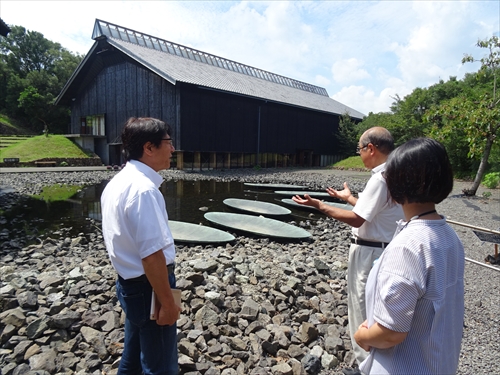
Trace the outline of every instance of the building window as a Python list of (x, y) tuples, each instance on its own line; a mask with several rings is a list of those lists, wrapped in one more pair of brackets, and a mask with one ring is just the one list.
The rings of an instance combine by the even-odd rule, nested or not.
[(98, 135), (105, 136), (105, 114), (97, 115), (91, 116), (81, 117), (81, 125), (80, 134)]

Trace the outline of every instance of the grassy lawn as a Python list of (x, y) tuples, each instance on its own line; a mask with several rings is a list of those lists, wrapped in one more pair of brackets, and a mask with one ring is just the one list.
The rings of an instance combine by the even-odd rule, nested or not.
[(41, 193), (37, 195), (33, 195), (34, 198), (38, 198), (47, 201), (47, 202), (62, 201), (69, 199), (82, 189), (83, 186), (77, 185), (64, 185), (57, 184), (53, 185), (44, 187)]
[[(14, 143), (4, 148), (0, 148), (0, 161), (4, 158), (19, 158), (21, 162), (29, 162), (44, 158), (85, 158), (89, 156), (74, 143), (72, 141), (61, 135), (49, 135), (47, 138), (44, 134), (39, 136), (31, 137), (16, 143)], [(5, 137), (9, 139), (13, 137)]]
[(334, 164), (333, 165), (334, 168), (355, 169), (366, 169), (362, 161), (361, 157), (357, 156), (353, 156), (346, 159), (340, 161)]
[(23, 126), (18, 125), (16, 121), (11, 119), (7, 116), (3, 114), (0, 113), (0, 126), (1, 134), (32, 134), (32, 132), (30, 132), (22, 127)]

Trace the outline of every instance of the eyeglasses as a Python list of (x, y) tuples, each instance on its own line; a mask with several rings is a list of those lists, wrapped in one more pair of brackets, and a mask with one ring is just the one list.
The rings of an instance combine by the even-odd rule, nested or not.
[(370, 144), (374, 147), (377, 148), (378, 148), (378, 145), (374, 144), (370, 142), (369, 143), (361, 147), (357, 146), (356, 151), (357, 154), (360, 154), (362, 150), (366, 149)]
[(162, 141), (169, 141), (169, 144), (172, 145), (173, 145), (173, 140), (170, 136), (170, 138), (162, 138)]
[(361, 153), (361, 150), (363, 150), (367, 148), (368, 147), (368, 143), (367, 145), (365, 145), (361, 147), (358, 145), (356, 148), (356, 153), (359, 154)]

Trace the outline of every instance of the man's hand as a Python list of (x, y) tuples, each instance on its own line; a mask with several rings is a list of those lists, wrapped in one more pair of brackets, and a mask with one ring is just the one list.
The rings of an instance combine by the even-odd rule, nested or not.
[(158, 325), (173, 325), (176, 321), (181, 310), (176, 304), (170, 287), (168, 271), (165, 258), (162, 250), (161, 249), (147, 257), (142, 259), (142, 263), (147, 277), (156, 295), (157, 310), (160, 305), (158, 312), (156, 321)]
[(344, 201), (348, 203), (352, 203), (348, 201), (353, 198), (352, 194), (346, 182), (344, 182), (344, 189), (342, 190), (336, 190), (331, 187), (327, 187), (326, 191), (330, 196)]
[(307, 194), (304, 194), (304, 198), (302, 198), (298, 195), (293, 196), (292, 199), (295, 202), (299, 204), (313, 207), (318, 208), (319, 208), (320, 201), (316, 199), (312, 198)]
[(177, 320), (181, 311), (181, 308), (176, 304), (174, 303), (170, 306), (160, 306), (160, 309), (159, 309), (157, 318), (156, 323), (161, 326), (166, 325), (173, 325)]

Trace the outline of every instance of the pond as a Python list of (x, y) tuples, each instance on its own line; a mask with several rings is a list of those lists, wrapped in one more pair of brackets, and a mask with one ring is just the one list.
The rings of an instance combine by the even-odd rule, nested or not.
[[(241, 182), (193, 181), (178, 180), (180, 181), (166, 181), (161, 185), (160, 189), (165, 198), (169, 219), (186, 222), (211, 226), (210, 222), (204, 218), (205, 212), (238, 212), (223, 203), (224, 199), (229, 198), (247, 199), (273, 203), (286, 207), (293, 212), (280, 220), (291, 221), (309, 220), (311, 211), (287, 206), (280, 201), (286, 197), (275, 194), (273, 190), (250, 187)], [(66, 201), (47, 202), (39, 199), (29, 198), (22, 204), (5, 213), (6, 218), (10, 228), (15, 233), (27, 235), (28, 239), (34, 239), (38, 236), (45, 235), (57, 238), (58, 231), (63, 228), (70, 228), (67, 234), (73, 236), (88, 232), (92, 224), (91, 219), (101, 221), (100, 197), (108, 181), (102, 183), (86, 187)], [(321, 212), (315, 212), (313, 220), (322, 217)]]

